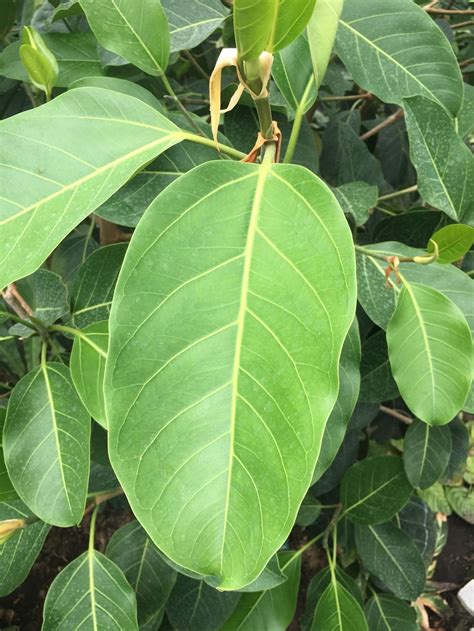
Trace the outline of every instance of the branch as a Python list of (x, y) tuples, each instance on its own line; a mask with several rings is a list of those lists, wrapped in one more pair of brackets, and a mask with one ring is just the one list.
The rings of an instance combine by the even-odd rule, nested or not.
[(428, 4), (423, 7), (425, 11), (431, 14), (438, 15), (474, 15), (474, 10), (470, 9), (463, 10), (449, 9), (436, 8), (437, 3), (438, 5), (438, 0), (434, 0)]
[(413, 423), (413, 419), (410, 417), (398, 411), (380, 404), (379, 410), (384, 413), (408, 425)]
[(379, 124), (360, 136), (360, 139), (364, 141), (372, 137), (380, 132), (380, 131), (396, 122), (404, 117), (404, 110), (400, 109)]
[(322, 97), (318, 100), (325, 102), (338, 101), (356, 101), (362, 99), (369, 99), (373, 97), (372, 93), (366, 92), (366, 93), (355, 95), (332, 96)]
[(1, 294), (6, 304), (23, 320), (28, 320), (32, 313), (32, 309), (26, 302), (18, 291), (15, 284), (11, 283)]

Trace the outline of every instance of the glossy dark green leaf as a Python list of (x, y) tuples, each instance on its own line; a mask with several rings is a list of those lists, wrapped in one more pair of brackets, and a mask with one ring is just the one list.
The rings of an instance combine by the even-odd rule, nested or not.
[(282, 572), (287, 576), (287, 580), (282, 584), (274, 588), (260, 592), (243, 594), (235, 608), (231, 616), (223, 626), (221, 631), (260, 631), (264, 630), (285, 631), (293, 619), (296, 610), (301, 571), (301, 556), (296, 557), (290, 552), (283, 552), (279, 556)]
[(218, 631), (230, 616), (240, 598), (240, 594), (235, 592), (221, 592), (210, 586), (203, 580), (198, 580), (179, 574), (166, 606), (166, 612), (169, 619), (174, 628), (190, 631)]
[(410, 155), (418, 175), (418, 188), (423, 199), (434, 207), (443, 211), (454, 220), (474, 224), (474, 192), (471, 184), (474, 178), (474, 164), (470, 150), (456, 132), (452, 118), (442, 106), (423, 96), (419, 96), (403, 100), (410, 143)]
[(343, 0), (317, 0), (316, 5), (308, 25), (307, 30), (315, 80), (315, 84), (317, 89), (321, 86), (329, 63), (338, 28), (340, 15), (343, 7)]
[(313, 623), (311, 627), (311, 631), (318, 631), (322, 629), (329, 631), (369, 631), (364, 612), (361, 606), (357, 601), (345, 587), (337, 581), (335, 573), (330, 583), (318, 601), (314, 614)]
[(135, 592), (137, 600), (138, 622), (140, 626), (151, 622), (164, 613), (165, 606), (176, 580), (176, 573), (162, 558), (149, 538), (138, 522), (134, 521), (116, 531), (108, 543), (106, 554), (122, 571)]
[(387, 521), (407, 504), (413, 491), (404, 470), (402, 459), (398, 457), (386, 456), (379, 456), (365, 459), (355, 464), (346, 472), (341, 485), (341, 500), (345, 514), (352, 521), (359, 524), (377, 524)]
[(376, 206), (378, 197), (378, 190), (376, 186), (372, 186), (364, 182), (353, 182), (338, 187), (334, 189), (334, 193), (345, 213), (353, 216), (357, 226), (362, 226), (368, 221), (370, 210)]
[[(116, 291), (112, 310), (105, 386), (111, 460), (137, 516), (159, 548), (177, 563), (203, 575), (217, 577), (225, 589), (238, 589), (254, 581), (287, 537), (310, 482), (325, 425), (337, 397), (337, 360), (354, 314), (353, 259), (350, 231), (339, 206), (327, 187), (308, 171), (293, 165), (251, 165), (223, 162), (208, 163), (181, 177), (158, 197), (141, 221), (131, 243)], [(189, 439), (182, 441), (183, 430)]]
[(102, 247), (96, 250), (89, 256), (78, 271), (71, 293), (71, 316), (73, 324), (80, 329), (92, 323), (107, 319), (110, 312), (114, 290), (128, 244), (120, 243)]
[(68, 368), (58, 363), (43, 363), (40, 367), (24, 376), (15, 387), (10, 398), (3, 436), (4, 456), (10, 478), (19, 496), (32, 511), (47, 523), (63, 527), (75, 525), (81, 520), (85, 505), (89, 472), (90, 417), (81, 402), (74, 388)]
[[(438, 101), (455, 116), (461, 106), (463, 91), (462, 77), (452, 48), (442, 32), (428, 14), (411, 0), (393, 0), (389, 3), (384, 0), (351, 0), (344, 3), (344, 8), (338, 29), (336, 50), (358, 85), (373, 93), (384, 102), (402, 104), (403, 98), (421, 94)], [(431, 52), (436, 48), (436, 56)]]
[[(0, 596), (8, 595), (21, 585), (28, 575), (42, 548), (50, 527), (41, 521), (37, 521), (18, 531), (7, 541), (0, 545)], [(27, 508), (20, 500), (0, 501), (0, 520), (15, 519), (23, 519), (31, 516), (31, 512)]]
[(447, 264), (455, 262), (461, 259), (469, 250), (474, 242), (474, 227), (461, 224), (453, 224), (444, 227), (434, 233), (428, 246), (428, 252), (434, 252), (434, 242), (438, 245), (438, 262)]
[(75, 338), (70, 359), (70, 366), (72, 381), (81, 400), (90, 415), (104, 427), (108, 426), (106, 420), (103, 383), (104, 385), (105, 361), (107, 356), (108, 342), (108, 321), (102, 321), (86, 326)]
[(398, 514), (396, 519), (399, 527), (407, 533), (412, 539), (416, 545), (427, 567), (431, 564), (436, 544), (438, 528), (435, 514), (421, 498), (414, 496), (410, 501)]
[(1, 146), (0, 159), (3, 164), (0, 168), (3, 185), (0, 215), (3, 248), (0, 263), (0, 286), (4, 287), (15, 280), (35, 271), (56, 246), (70, 231), (109, 197), (142, 166), (157, 155), (182, 139), (180, 131), (156, 111), (132, 97), (96, 88), (79, 88), (56, 98), (50, 103), (2, 122), (0, 126)]
[(162, 5), (168, 20), (171, 38), (171, 52), (176, 52), (185, 49), (191, 49), (197, 46), (222, 25), (229, 12), (227, 8), (218, 0), (162, 0)]
[[(301, 114), (305, 113), (315, 101), (317, 93), (307, 33), (303, 32), (294, 42), (280, 52), (276, 53), (272, 69), (272, 75), (280, 91), (288, 104), (290, 110), (293, 114), (297, 111)], [(297, 67), (299, 72), (294, 72)]]
[(0, 503), (11, 500), (17, 499), (17, 494), (9, 477), (4, 460), (3, 449), (3, 432), (6, 416), (6, 408), (0, 408)]
[(425, 567), (421, 555), (412, 539), (403, 531), (390, 523), (369, 526), (357, 525), (355, 530), (357, 550), (366, 569), (380, 579), (387, 589), (400, 598), (414, 601), (422, 592), (425, 584)]
[(448, 464), (451, 453), (451, 432), (449, 426), (433, 427), (420, 421), (415, 421), (408, 429), (404, 441), (403, 461), (407, 477), (413, 487), (425, 489), (430, 487), (441, 478)]
[(239, 57), (244, 60), (256, 59), (264, 51), (274, 53), (289, 45), (303, 30), (311, 17), (315, 4), (315, 0), (292, 0), (292, 2), (285, 2), (285, 0), (263, 0), (257, 3), (253, 0), (235, 0), (233, 4), (234, 8), (234, 29)]
[(159, 0), (142, 0), (138, 2), (131, 0), (126, 0), (119, 2), (112, 0), (103, 0), (99, 2), (92, 0), (79, 0), (86, 15), (91, 28), (99, 41), (105, 49), (119, 55), (151, 75), (162, 75), (168, 64), (170, 49), (170, 35), (166, 16)]
[(387, 329), (387, 340), (391, 367), (401, 395), (410, 409), (418, 418), (431, 425), (442, 425), (450, 422), (461, 409), (470, 390), (472, 379), (472, 336), (465, 318), (460, 310), (452, 301), (439, 291), (417, 283), (404, 282), (404, 286), (399, 296), (396, 309)]
[(388, 355), (386, 336), (383, 331), (378, 331), (366, 340), (365, 340), (362, 346), (362, 355), (360, 368), (361, 372), (361, 377), (360, 400), (363, 402), (372, 402), (377, 403), (391, 399), (396, 397), (398, 393), (398, 388), (393, 378)]
[(384, 594), (374, 593), (365, 606), (365, 612), (370, 631), (418, 631), (419, 627), (416, 615), (415, 610), (405, 602), (389, 594)]
[(101, 629), (112, 631), (138, 631), (136, 598), (132, 588), (126, 579), (121, 569), (107, 557), (93, 549), (89, 549), (62, 570), (54, 580), (48, 592), (44, 607), (42, 631), (56, 631), (60, 629), (84, 629), (84, 631), (95, 631)]

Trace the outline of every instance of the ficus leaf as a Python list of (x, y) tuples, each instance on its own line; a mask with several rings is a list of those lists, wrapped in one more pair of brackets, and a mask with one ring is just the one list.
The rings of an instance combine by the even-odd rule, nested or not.
[(368, 631), (367, 623), (364, 612), (360, 604), (342, 584), (338, 582), (336, 574), (334, 574), (330, 583), (318, 601), (316, 607), (311, 631), (318, 631), (322, 629), (329, 631)]
[(317, 91), (322, 83), (328, 66), (332, 50), (334, 45), (340, 17), (343, 8), (344, 0), (317, 0), (315, 8), (307, 27), (308, 40), (310, 49), (315, 80), (315, 87)]
[(0, 261), (0, 288), (28, 274), (39, 267), (55, 247), (70, 231), (109, 197), (142, 166), (157, 155), (183, 138), (178, 128), (157, 112), (135, 98), (96, 88), (79, 88), (55, 98), (51, 103), (1, 122), (0, 176), (2, 183), (2, 197), (0, 201), (0, 226), (2, 234), (2, 255)]
[(474, 242), (474, 227), (461, 224), (453, 224), (444, 227), (434, 233), (431, 238), (427, 248), (428, 252), (434, 252), (434, 242), (438, 247), (438, 262), (447, 264), (455, 262), (462, 258), (469, 250)]
[(162, 0), (162, 5), (168, 20), (171, 39), (171, 52), (176, 52), (184, 49), (188, 50), (197, 46), (222, 25), (229, 12), (227, 8), (218, 0)]
[(416, 488), (427, 489), (441, 478), (448, 464), (451, 453), (451, 434), (449, 426), (434, 427), (416, 420), (409, 428), (405, 436), (403, 458), (406, 473), (411, 484)]
[(442, 425), (450, 422), (461, 409), (470, 389), (472, 378), (472, 336), (464, 316), (455, 304), (440, 292), (430, 287), (404, 281), (404, 286), (400, 294), (395, 312), (387, 329), (387, 339), (392, 372), (401, 394), (410, 409), (418, 418), (431, 425)]
[[(112, 463), (137, 516), (159, 548), (180, 565), (206, 576), (216, 576), (222, 589), (239, 589), (256, 579), (288, 534), (311, 479), (324, 428), (338, 393), (338, 359), (355, 310), (353, 251), (349, 228), (332, 193), (316, 176), (298, 166), (230, 164), (222, 161), (198, 167), (168, 187), (149, 208), (134, 234), (118, 283), (112, 308), (105, 391)], [(272, 510), (277, 496), (279, 510)]]
[(0, 503), (9, 500), (14, 500), (18, 497), (9, 477), (5, 464), (3, 452), (3, 432), (6, 416), (6, 408), (0, 408)]
[(373, 593), (373, 595), (369, 600), (365, 606), (365, 611), (370, 631), (418, 631), (419, 627), (414, 609), (410, 607), (407, 603), (389, 594), (385, 594)]
[(68, 368), (58, 363), (42, 363), (40, 367), (24, 376), (15, 387), (10, 398), (4, 430), (4, 456), (10, 478), (19, 496), (32, 511), (46, 523), (64, 527), (76, 525), (81, 519), (85, 505), (89, 472), (90, 418), (74, 389)]

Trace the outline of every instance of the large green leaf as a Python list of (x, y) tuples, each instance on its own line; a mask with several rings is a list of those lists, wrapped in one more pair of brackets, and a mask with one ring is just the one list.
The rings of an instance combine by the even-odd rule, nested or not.
[(318, 601), (314, 615), (313, 623), (311, 627), (311, 631), (317, 631), (324, 629), (324, 631), (369, 631), (364, 612), (361, 606), (358, 602), (344, 586), (338, 582), (336, 574), (334, 572), (330, 583)]
[(0, 224), (2, 236), (2, 252), (0, 260), (0, 288), (38, 268), (55, 247), (72, 229), (106, 200), (142, 166), (160, 153), (181, 140), (182, 136), (177, 127), (153, 109), (136, 99), (119, 93), (95, 88), (80, 88), (60, 96), (44, 106), (8, 119), (0, 124), (1, 147), (0, 151), (2, 194), (0, 201)]
[(197, 46), (222, 25), (229, 11), (219, 0), (162, 0), (162, 5), (168, 20), (171, 38), (171, 52), (176, 52), (185, 49), (191, 49)]
[(416, 420), (408, 429), (404, 441), (403, 460), (407, 476), (413, 486), (422, 489), (427, 489), (441, 478), (448, 464), (451, 453), (451, 432), (449, 426), (439, 427), (431, 427), (427, 424)]
[(162, 75), (168, 64), (170, 49), (170, 35), (166, 16), (159, 0), (102, 0), (98, 2), (94, 0), (79, 0), (86, 15), (92, 30), (103, 47), (110, 51), (119, 55), (151, 75)]
[(409, 500), (413, 491), (404, 470), (402, 459), (398, 457), (388, 456), (378, 456), (365, 459), (349, 468), (343, 479), (341, 487), (341, 500), (345, 513), (351, 521), (361, 524), (375, 524), (387, 521), (405, 506)]
[(286, 631), (293, 619), (296, 609), (301, 572), (301, 557), (290, 552), (284, 552), (279, 555), (282, 572), (287, 576), (287, 580), (277, 587), (259, 592), (243, 594), (231, 616), (221, 629), (221, 631), (261, 631), (265, 630), (278, 631)]
[(288, 535), (312, 476), (325, 425), (337, 397), (339, 355), (354, 314), (354, 261), (350, 232), (341, 210), (329, 189), (309, 171), (293, 165), (252, 165), (214, 161), (181, 177), (161, 194), (142, 219), (131, 242), (117, 286), (112, 309), (105, 391), (112, 463), (136, 515), (159, 548), (180, 565), (207, 576), (216, 576), (223, 589), (239, 589), (254, 580)]
[(176, 573), (163, 559), (138, 522), (134, 521), (116, 531), (108, 543), (106, 554), (123, 572), (126, 578), (135, 591), (137, 600), (138, 622), (140, 626), (148, 623), (164, 613), (165, 606), (176, 580)]
[(133, 591), (119, 567), (104, 555), (93, 549), (89, 549), (62, 570), (54, 580), (48, 592), (44, 607), (42, 631), (57, 631), (61, 629), (82, 629), (86, 631), (97, 631), (103, 629), (109, 631), (138, 631), (136, 598)]
[(365, 611), (370, 631), (418, 631), (419, 627), (416, 616), (415, 610), (406, 603), (399, 599), (389, 594), (385, 594), (373, 593), (373, 595), (367, 603), (365, 607)]
[(469, 149), (455, 130), (454, 123), (449, 113), (437, 103), (423, 96), (418, 96), (403, 100), (410, 143), (410, 156), (418, 175), (418, 188), (424, 200), (433, 206), (443, 211), (455, 221), (463, 220), (467, 223), (474, 223), (474, 190), (472, 184), (474, 177), (474, 161)]
[(108, 321), (102, 321), (90, 325), (78, 332), (75, 338), (70, 359), (71, 376), (75, 387), (85, 407), (92, 417), (104, 427), (107, 427), (106, 418), (103, 386), (104, 382), (105, 362), (107, 356), (108, 342)]
[[(14, 591), (27, 577), (42, 548), (50, 527), (41, 521), (37, 521), (18, 531), (9, 539), (0, 546), (0, 596), (4, 596)], [(0, 521), (10, 519), (23, 519), (31, 517), (31, 513), (20, 500), (0, 502)]]
[(350, 0), (345, 3), (338, 31), (336, 50), (358, 85), (373, 93), (385, 102), (402, 104), (403, 98), (421, 94), (436, 100), (454, 115), (459, 111), (463, 96), (462, 77), (452, 47), (442, 32), (427, 13), (411, 0)]
[(4, 430), (4, 456), (10, 478), (19, 496), (32, 511), (45, 522), (62, 527), (73, 526), (81, 520), (85, 506), (89, 471), (90, 417), (80, 401), (72, 383), (69, 371), (62, 363), (43, 363), (40, 367), (24, 376), (16, 386), (10, 398)]
[(472, 336), (464, 316), (455, 304), (439, 291), (426, 286), (415, 283), (404, 282), (404, 286), (400, 294), (395, 312), (387, 329), (387, 337), (389, 356), (393, 374), (403, 398), (410, 409), (418, 418), (432, 425), (441, 425), (450, 422), (461, 409), (468, 395), (472, 380)]
[(369, 219), (370, 210), (376, 206), (378, 197), (378, 187), (369, 185), (365, 182), (353, 182), (345, 184), (334, 189), (334, 192), (345, 213), (353, 216), (357, 226), (363, 226)]
[(11, 482), (5, 464), (3, 452), (3, 431), (6, 415), (6, 408), (0, 408), (0, 503), (8, 500), (17, 499), (17, 494)]
[(317, 0), (316, 6), (308, 25), (307, 30), (315, 80), (316, 90), (320, 87), (322, 83), (327, 69), (334, 44), (339, 23), (339, 19), (342, 11), (344, 0)]
[(413, 540), (403, 531), (390, 523), (369, 526), (357, 525), (355, 531), (357, 549), (364, 565), (369, 572), (373, 574), (382, 581), (386, 588), (400, 598), (414, 600), (420, 595), (423, 590), (425, 582), (425, 568), (423, 560)]
[(244, 60), (256, 59), (264, 51), (274, 53), (289, 45), (304, 29), (312, 14), (316, 0), (294, 0), (290, 2), (283, 0), (261, 0), (257, 2), (253, 0), (234, 0), (234, 25), (235, 35), (239, 57)]

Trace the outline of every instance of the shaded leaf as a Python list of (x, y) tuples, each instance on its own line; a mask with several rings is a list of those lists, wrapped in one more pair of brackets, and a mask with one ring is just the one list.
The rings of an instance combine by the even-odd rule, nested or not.
[(437, 528), (435, 515), (424, 501), (415, 496), (410, 501), (400, 512), (397, 517), (400, 528), (406, 532), (412, 539), (416, 545), (427, 567), (431, 564), (435, 550), (437, 538)]
[(382, 594), (374, 593), (365, 606), (365, 612), (370, 631), (418, 631), (419, 627), (416, 615), (415, 610), (405, 602), (389, 594)]
[(377, 403), (395, 398), (398, 394), (398, 387), (393, 378), (388, 353), (386, 334), (382, 331), (377, 331), (376, 333), (365, 340), (362, 346), (361, 371), (361, 377), (360, 400), (363, 402), (370, 402)]
[(448, 464), (451, 453), (451, 432), (449, 426), (432, 427), (425, 423), (416, 420), (413, 424), (409, 427), (404, 440), (403, 462), (407, 476), (413, 487), (425, 489), (430, 487), (441, 478)]
[(315, 473), (312, 484), (316, 483), (313, 489), (316, 495), (322, 495), (334, 489), (340, 482), (347, 469), (354, 463), (357, 458), (359, 447), (359, 433), (351, 430), (346, 433), (342, 442), (337, 452), (335, 457), (328, 468), (318, 480)]
[(222, 25), (229, 12), (227, 8), (218, 0), (162, 0), (162, 5), (168, 20), (171, 38), (171, 52), (176, 52), (185, 49), (192, 49), (209, 37), (214, 31)]
[(3, 453), (3, 431), (6, 415), (6, 408), (0, 408), (0, 504), (5, 501), (14, 500), (18, 497), (9, 477), (5, 464)]
[(344, 514), (355, 523), (368, 525), (386, 522), (404, 507), (411, 497), (413, 490), (405, 474), (401, 458), (390, 456), (379, 456), (365, 459), (355, 464), (346, 472), (341, 485), (341, 500), (344, 510)]
[(305, 497), (300, 507), (296, 520), (296, 524), (302, 527), (306, 527), (314, 523), (321, 513), (321, 503), (314, 495), (310, 490)]
[(455, 418), (448, 426), (451, 436), (451, 450), (449, 462), (443, 474), (443, 480), (449, 481), (457, 474), (461, 472), (466, 462), (469, 450), (469, 435), (466, 426), (460, 418)]
[(443, 213), (430, 210), (419, 210), (415, 209), (405, 213), (383, 219), (375, 226), (373, 234), (374, 240), (379, 242), (388, 241), (395, 239), (401, 242), (406, 246), (410, 246), (424, 249), (430, 238), (435, 231), (445, 225), (448, 220), (447, 216)]
[(62, 527), (73, 526), (81, 520), (85, 506), (89, 471), (90, 417), (81, 402), (73, 386), (68, 368), (58, 363), (43, 363), (40, 367), (29, 373), (18, 382), (10, 397), (3, 437), (4, 457), (11, 480), (19, 496), (32, 511), (45, 522)]
[[(52, 324), (57, 320), (69, 312), (68, 297), (68, 293), (67, 289), (59, 275), (44, 269), (40, 269), (31, 275), (17, 282), (17, 289), (28, 305), (32, 310), (32, 316), (40, 321), (47, 326)], [(20, 324), (12, 327), (12, 331), (19, 335), (26, 336), (30, 335), (32, 331), (26, 327)]]
[(92, 252), (100, 246), (92, 235), (93, 225), (88, 226), (82, 223), (64, 239), (55, 250), (50, 259), (50, 269), (61, 277), (65, 285), (69, 288), (73, 282), (76, 274), (81, 265)]
[(357, 226), (362, 226), (369, 220), (369, 211), (376, 206), (378, 197), (378, 187), (369, 185), (365, 182), (352, 182), (338, 187), (334, 189), (334, 193), (345, 213), (353, 216)]

